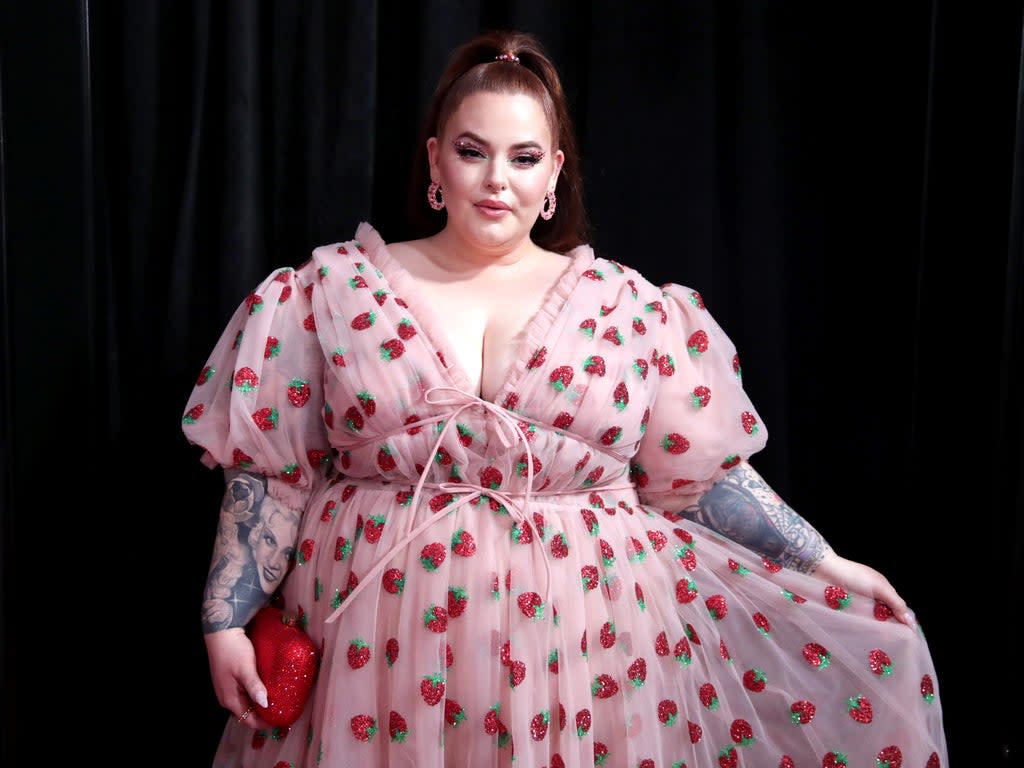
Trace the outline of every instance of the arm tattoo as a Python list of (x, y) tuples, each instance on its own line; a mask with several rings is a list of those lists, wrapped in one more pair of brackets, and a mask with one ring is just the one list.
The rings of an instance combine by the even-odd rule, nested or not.
[(812, 526), (784, 502), (745, 461), (730, 471), (693, 504), (680, 511), (681, 515), (792, 569), (809, 573), (815, 570), (829, 548), (828, 544)]
[(202, 602), (202, 624), (204, 633), (245, 625), (280, 585), (294, 555), (300, 517), (300, 512), (285, 507), (267, 493), (266, 478), (258, 474), (228, 468), (225, 472), (226, 488), (221, 504), (212, 560)]

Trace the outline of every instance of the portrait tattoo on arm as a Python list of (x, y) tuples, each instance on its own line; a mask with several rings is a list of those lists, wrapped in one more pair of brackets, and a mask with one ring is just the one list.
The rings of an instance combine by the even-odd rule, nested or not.
[(678, 512), (684, 517), (705, 526), (754, 551), (789, 568), (808, 573), (815, 570), (830, 547), (817, 530), (785, 503), (778, 496), (749, 464), (742, 462), (731, 470), (694, 503)]
[(266, 477), (258, 474), (235, 469), (225, 469), (226, 490), (221, 505), (211, 565), (203, 597), (202, 612), (203, 632), (208, 633), (232, 627), (244, 626), (267, 601), (287, 574), (295, 550), (301, 513), (283, 506), (267, 493)]

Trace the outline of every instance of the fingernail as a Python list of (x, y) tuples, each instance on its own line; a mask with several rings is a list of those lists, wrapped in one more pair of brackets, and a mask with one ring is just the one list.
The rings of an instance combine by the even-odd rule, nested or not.
[(906, 624), (912, 627), (916, 627), (916, 621), (912, 613), (908, 612), (902, 615)]
[(268, 706), (268, 700), (266, 691), (260, 691), (254, 698), (258, 705), (265, 708)]

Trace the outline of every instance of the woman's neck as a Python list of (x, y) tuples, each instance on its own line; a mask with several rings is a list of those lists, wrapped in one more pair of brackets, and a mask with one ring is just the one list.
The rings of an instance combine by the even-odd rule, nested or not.
[(427, 240), (431, 247), (427, 250), (426, 255), (437, 268), (453, 274), (468, 273), (476, 273), (491, 267), (514, 269), (530, 266), (540, 249), (528, 238), (515, 243), (502, 244), (491, 248), (485, 248), (469, 243), (451, 228), (447, 227)]

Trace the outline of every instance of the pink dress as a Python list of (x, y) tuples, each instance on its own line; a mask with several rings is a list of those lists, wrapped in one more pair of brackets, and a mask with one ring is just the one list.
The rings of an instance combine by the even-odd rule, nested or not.
[(299, 616), (324, 653), (317, 684), (301, 719), (289, 729), (254, 731), (229, 719), (213, 764), (219, 768), (512, 766), (749, 767), (937, 768), (947, 764), (937, 681), (924, 635), (897, 622), (885, 606), (804, 573), (783, 569), (717, 534), (662, 510), (658, 503), (700, 495), (732, 466), (764, 447), (767, 432), (742, 388), (738, 356), (697, 292), (677, 284), (654, 286), (636, 271), (579, 246), (569, 267), (526, 329), (507, 380), (493, 403), (478, 398), (455, 363), (442, 316), (434, 316), (376, 231), (365, 222), (350, 241), (317, 248), (301, 268), (276, 270), (241, 304), (211, 355), (186, 406), (182, 429), (209, 466), (246, 467), (269, 476), (270, 492), (305, 511), (295, 561), (276, 598)]

